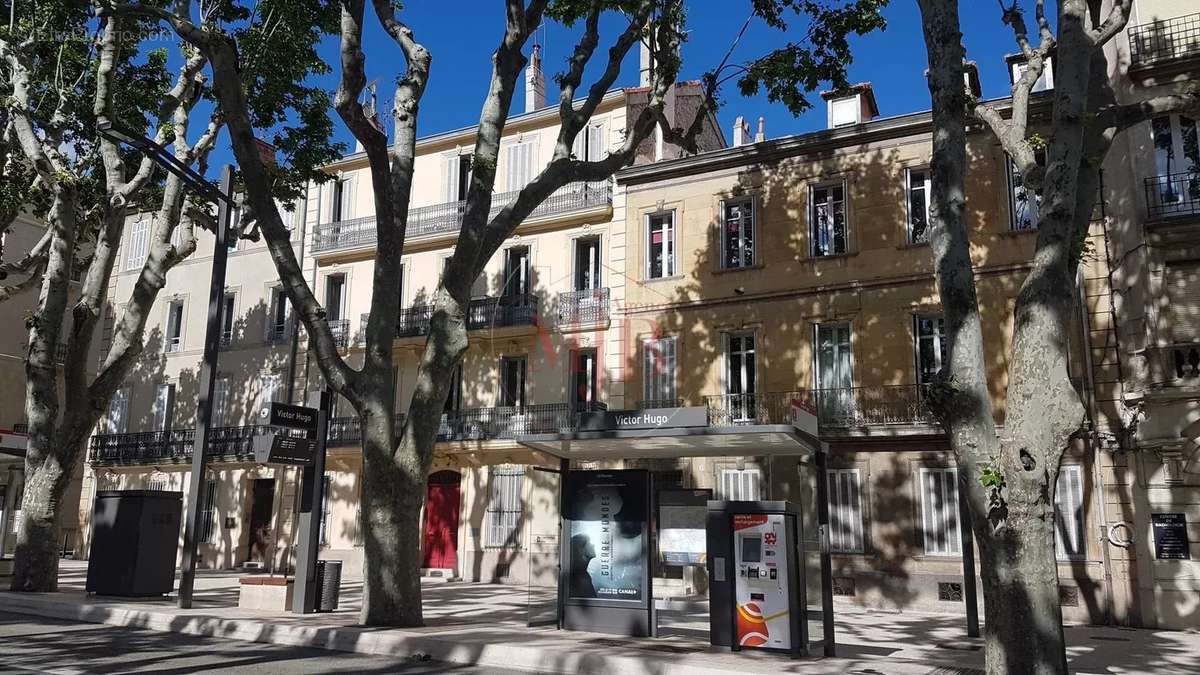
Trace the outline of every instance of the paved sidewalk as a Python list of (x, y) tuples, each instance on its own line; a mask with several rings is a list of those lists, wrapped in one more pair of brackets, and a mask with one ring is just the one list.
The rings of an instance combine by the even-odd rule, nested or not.
[[(237, 609), (237, 574), (204, 572), (198, 576), (195, 608), (179, 611), (171, 600), (136, 600), (88, 597), (82, 591), (86, 563), (64, 562), (59, 594), (0, 593), (0, 610), (70, 620), (295, 646), (314, 647), (406, 658), (418, 653), (449, 662), (547, 672), (714, 675), (718, 673), (861, 673), (968, 675), (982, 667), (981, 641), (963, 638), (963, 618), (951, 615), (873, 611), (838, 606), (837, 621), (838, 657), (794, 660), (750, 650), (735, 654), (708, 646), (705, 621), (681, 612), (660, 611), (664, 636), (653, 640), (527, 627), (530, 612), (543, 612), (550, 597), (519, 587), (484, 584), (433, 582), (424, 587), (427, 627), (412, 630), (369, 628), (357, 625), (362, 581), (352, 578), (344, 580), (341, 608), (335, 613), (310, 615), (277, 614)], [(1153, 673), (1157, 675), (1194, 674), (1200, 661), (1200, 633), (1122, 629), (1081, 626), (1067, 629), (1072, 671), (1082, 673)]]

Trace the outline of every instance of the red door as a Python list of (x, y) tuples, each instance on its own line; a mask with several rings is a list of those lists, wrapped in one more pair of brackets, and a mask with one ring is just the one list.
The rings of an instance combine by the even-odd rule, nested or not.
[(459, 521), (460, 497), (460, 474), (452, 471), (441, 471), (430, 476), (425, 511), (424, 557), (423, 568), (456, 568), (457, 560), (457, 533)]

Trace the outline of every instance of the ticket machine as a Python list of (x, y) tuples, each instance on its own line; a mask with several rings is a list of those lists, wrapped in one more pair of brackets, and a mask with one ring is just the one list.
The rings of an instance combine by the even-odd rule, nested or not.
[(798, 552), (798, 537), (799, 506), (788, 502), (770, 501), (708, 501), (707, 544), (710, 587), (710, 636), (713, 645), (727, 646), (736, 651), (745, 648), (766, 649), (801, 655), (808, 651), (804, 574)]

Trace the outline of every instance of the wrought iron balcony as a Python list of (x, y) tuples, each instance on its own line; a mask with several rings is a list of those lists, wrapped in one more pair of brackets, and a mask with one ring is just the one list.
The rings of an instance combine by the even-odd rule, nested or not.
[(581, 290), (559, 293), (557, 297), (557, 324), (560, 328), (570, 326), (605, 324), (610, 320), (610, 289), (606, 287), (595, 289)]
[[(481, 441), (503, 439), (511, 440), (522, 436), (534, 434), (564, 433), (575, 429), (575, 414), (570, 405), (562, 403), (520, 406), (501, 406), (444, 412), (440, 418), (437, 436), (438, 442)], [(356, 416), (336, 418), (330, 420), (328, 437), (330, 445), (355, 445), (362, 441), (361, 423)], [(403, 425), (405, 417), (402, 413), (396, 415), (395, 422), (397, 430)]]
[[(491, 296), (472, 299), (468, 307), (466, 321), (468, 330), (478, 330), (504, 327), (527, 326), (536, 326), (538, 317), (538, 298), (533, 295), (520, 295), (518, 296)], [(397, 337), (416, 337), (428, 335), (435, 306), (431, 304), (410, 306), (401, 310), (397, 318)]]
[(337, 347), (347, 347), (350, 342), (351, 333), (350, 326), (350, 320), (346, 319), (339, 319), (327, 321), (334, 342)]
[(1200, 13), (1196, 13), (1134, 26), (1128, 29), (1131, 65), (1135, 67), (1144, 67), (1191, 57), (1200, 57)]
[(263, 340), (268, 344), (280, 344), (290, 339), (291, 335), (290, 324), (286, 321), (282, 323), (271, 323), (267, 326), (266, 333)]
[[(529, 219), (534, 219), (571, 213), (609, 205), (612, 200), (612, 187), (609, 181), (571, 183), (557, 190), (530, 214)], [(314, 254), (349, 250), (373, 245), (376, 239), (376, 221), (374, 215), (358, 218), (315, 225), (311, 249)], [(466, 204), (464, 200), (416, 208), (409, 211), (406, 233), (408, 241), (452, 233), (460, 229)], [(493, 216), (515, 199), (518, 192), (494, 193), (489, 217)]]
[(682, 398), (668, 398), (666, 399), (653, 399), (641, 400), (636, 402), (636, 409), (642, 410), (684, 407), (684, 402)]
[(782, 424), (791, 422), (793, 404), (798, 403), (816, 408), (820, 431), (882, 426), (927, 425), (936, 423), (926, 405), (922, 385), (895, 385), (817, 390), (705, 396), (710, 426), (734, 426), (748, 424)]
[(1165, 218), (1175, 216), (1200, 215), (1200, 167), (1196, 170), (1150, 177), (1144, 180), (1148, 215), (1151, 219)]
[[(149, 464), (165, 462), (185, 462), (191, 460), (195, 435), (194, 429), (175, 429), (166, 431), (113, 434), (98, 434), (91, 437), (90, 460), (93, 464)], [(209, 440), (209, 457), (221, 457), (233, 459), (251, 458), (253, 454), (252, 440), (254, 436), (271, 432), (274, 428), (258, 425), (232, 427), (216, 427), (211, 430)]]

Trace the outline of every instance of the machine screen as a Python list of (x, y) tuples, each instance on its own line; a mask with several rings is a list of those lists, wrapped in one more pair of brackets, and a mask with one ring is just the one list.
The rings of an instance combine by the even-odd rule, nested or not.
[(756, 563), (762, 561), (762, 537), (744, 537), (741, 539), (742, 549), (741, 562), (746, 563)]

